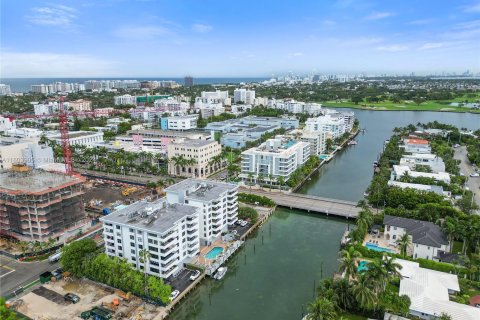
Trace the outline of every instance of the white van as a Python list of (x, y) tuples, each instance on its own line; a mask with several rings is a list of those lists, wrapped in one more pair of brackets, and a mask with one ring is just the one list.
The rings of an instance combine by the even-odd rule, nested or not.
[(59, 252), (54, 254), (50, 256), (49, 256), (48, 260), (52, 263), (59, 261), (61, 257), (62, 253), (63, 252)]

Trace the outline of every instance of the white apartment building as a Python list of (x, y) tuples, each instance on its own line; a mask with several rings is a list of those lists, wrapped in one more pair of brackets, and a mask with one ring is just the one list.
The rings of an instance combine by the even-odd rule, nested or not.
[(300, 140), (304, 142), (306, 142), (310, 144), (310, 149), (311, 155), (319, 155), (317, 156), (324, 154), (324, 153), (326, 149), (326, 134), (323, 132), (312, 132), (305, 130), (304, 129), (301, 133)]
[[(199, 253), (199, 208), (189, 205), (177, 203), (170, 203), (164, 198), (152, 202), (148, 202), (144, 200), (136, 202), (122, 209), (116, 211), (100, 219), (103, 223), (103, 232), (105, 244), (105, 251), (107, 255), (126, 259), (130, 263), (139, 270), (145, 270), (149, 274), (166, 279), (183, 268), (184, 264)], [(141, 250), (147, 250), (150, 254), (150, 259), (142, 262), (140, 254)]]
[(30, 144), (22, 150), (22, 154), (23, 162), (28, 166), (34, 169), (36, 169), (48, 164), (54, 163), (54, 155), (53, 150), (50, 146), (34, 144)]
[(15, 127), (15, 121), (5, 117), (0, 116), (0, 133), (11, 129)]
[(407, 250), (407, 254), (411, 255), (416, 259), (418, 258), (434, 260), (438, 255), (438, 251), (449, 252), (450, 250), (450, 244), (447, 238), (439, 226), (431, 222), (394, 216), (385, 215), (383, 223), (385, 227), (384, 236), (388, 243), (393, 246), (397, 245), (397, 240), (401, 238), (404, 234), (408, 234), (411, 239), (411, 244)]
[[(82, 145), (90, 147), (94, 146), (94, 144), (99, 142), (103, 142), (103, 138), (104, 132), (84, 131), (73, 131), (69, 133), (69, 141), (70, 145)], [(47, 138), (54, 141), (59, 144), (61, 144), (61, 133), (47, 133)]]
[(34, 139), (24, 139), (5, 137), (0, 137), (0, 169), (10, 169), (12, 166), (12, 164), (24, 163), (23, 153), (22, 151), (30, 145), (35, 143), (38, 141)]
[(195, 129), (197, 128), (198, 115), (184, 115), (186, 116), (182, 116), (166, 117), (161, 119), (160, 122), (160, 126), (162, 130), (178, 130), (183, 131)]
[(10, 85), (4, 84), (0, 84), (0, 96), (11, 94), (11, 90)]
[(249, 104), (253, 105), (255, 102), (255, 91), (242, 88), (243, 89), (235, 89), (234, 92), (234, 103), (238, 103), (241, 102), (245, 104)]
[(305, 126), (305, 130), (312, 132), (320, 132), (325, 134), (333, 139), (341, 137), (346, 131), (345, 122), (343, 118), (338, 117), (334, 117), (330, 115), (321, 116), (307, 119)]
[(441, 172), (445, 172), (445, 164), (442, 158), (437, 156), (433, 154), (421, 153), (414, 153), (410, 155), (404, 155), (400, 160), (399, 164), (403, 166), (408, 166), (411, 170), (415, 170), (416, 165), (421, 165), (428, 166), (432, 172), (436, 173)]
[(417, 177), (421, 177), (432, 178), (437, 181), (442, 181), (448, 184), (450, 184), (451, 179), (449, 174), (445, 172), (431, 173), (422, 172), (414, 171), (411, 170), (410, 167), (402, 165), (394, 165), (391, 174), (390, 180), (394, 181), (399, 179), (404, 176), (407, 175), (414, 178)]
[(216, 182), (208, 180), (192, 179), (188, 179), (180, 182), (165, 189), (167, 199), (168, 203), (180, 203), (199, 208), (199, 236), (202, 245), (207, 245), (212, 243), (221, 237), (222, 232), (226, 232), (229, 226), (234, 224), (237, 220), (238, 210), (238, 201), (237, 196), (238, 186), (234, 184)]
[(7, 136), (19, 138), (36, 138), (40, 137), (43, 133), (44, 132), (39, 129), (33, 128), (21, 128), (13, 127), (4, 132)]
[[(217, 141), (213, 140), (203, 140), (180, 139), (176, 141), (170, 142), (167, 147), (167, 153), (169, 161), (168, 166), (168, 171), (170, 175), (186, 177), (204, 178), (220, 169), (223, 164), (218, 164), (212, 163), (213, 157), (221, 155), (221, 146)], [(184, 163), (175, 161), (175, 159), (183, 158), (191, 162)]]
[(354, 125), (355, 117), (354, 112), (342, 112), (332, 109), (323, 109), (322, 111), (324, 115), (328, 115), (335, 118), (335, 117), (343, 119), (345, 127), (345, 131), (348, 132), (352, 131)]
[(311, 115), (319, 115), (322, 111), (322, 105), (315, 103), (308, 103), (296, 101), (293, 99), (288, 99), (280, 100), (272, 99), (268, 101), (268, 106), (272, 108), (283, 110), (289, 113), (299, 114), (300, 113), (307, 113)]
[[(49, 102), (47, 103), (41, 103), (35, 104), (33, 105), (34, 109), (34, 112), (36, 116), (57, 114), (59, 110), (59, 104), (56, 102)], [(65, 101), (64, 106), (68, 108), (68, 103), (66, 102)]]
[(284, 181), (287, 181), (293, 172), (307, 161), (311, 154), (310, 147), (310, 143), (304, 142), (297, 142), (279, 137), (274, 139), (270, 139), (263, 143), (258, 147), (250, 148), (242, 153), (242, 170), (240, 177), (245, 181), (249, 181), (249, 173), (253, 174), (254, 180), (257, 181), (258, 176), (262, 175), (266, 181), (270, 181), (270, 174), (273, 178), (272, 184), (276, 182), (278, 177), (283, 177)]
[(136, 105), (136, 96), (128, 95), (130, 94), (124, 94), (126, 95), (115, 96), (114, 99), (114, 104), (117, 105)]
[(208, 104), (202, 104), (202, 105), (199, 110), (202, 117), (203, 118), (207, 118), (220, 115), (220, 114), (225, 113), (225, 109), (221, 103), (215, 103), (217, 104), (210, 103)]

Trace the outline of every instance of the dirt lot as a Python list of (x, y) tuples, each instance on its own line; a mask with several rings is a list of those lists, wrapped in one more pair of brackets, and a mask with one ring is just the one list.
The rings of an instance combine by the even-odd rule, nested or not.
[[(19, 301), (13, 303), (18, 311), (34, 319), (50, 320), (73, 319), (81, 319), (80, 314), (84, 311), (90, 310), (94, 307), (103, 305), (104, 307), (113, 311), (113, 319), (126, 319), (159, 320), (164, 316), (165, 308), (145, 303), (139, 298), (134, 297), (129, 301), (123, 301), (117, 291), (109, 290), (99, 285), (87, 280), (74, 280), (67, 282), (63, 280), (53, 283), (44, 284), (42, 288), (38, 288), (20, 298)], [(57, 297), (62, 297), (67, 293), (74, 293), (80, 297), (80, 302), (73, 304), (64, 301)], [(119, 298), (120, 304), (118, 307), (114, 307), (110, 304), (115, 298)]]
[(117, 187), (107, 186), (96, 186), (89, 188), (88, 187), (85, 189), (84, 202), (88, 202), (93, 199), (100, 200), (105, 204), (109, 204), (118, 200), (124, 200), (125, 197), (121, 194), (121, 189)]

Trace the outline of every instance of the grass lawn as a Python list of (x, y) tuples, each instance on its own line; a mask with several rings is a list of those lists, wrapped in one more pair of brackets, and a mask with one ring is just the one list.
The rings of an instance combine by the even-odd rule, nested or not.
[(394, 103), (390, 101), (383, 102), (377, 103), (363, 103), (355, 104), (347, 100), (342, 100), (341, 102), (333, 101), (328, 101), (321, 103), (326, 107), (346, 107), (369, 110), (377, 110), (400, 111), (433, 111), (456, 112), (467, 112), (480, 113), (480, 110), (474, 110), (464, 107), (457, 107), (449, 106), (450, 102), (459, 102), (457, 101), (444, 101), (440, 102), (436, 101), (429, 101), (422, 103), (419, 106), (412, 101), (405, 101), (401, 103)]
[(346, 319), (351, 320), (366, 320), (367, 318), (363, 316), (351, 314), (349, 313), (342, 313), (338, 315), (341, 316)]

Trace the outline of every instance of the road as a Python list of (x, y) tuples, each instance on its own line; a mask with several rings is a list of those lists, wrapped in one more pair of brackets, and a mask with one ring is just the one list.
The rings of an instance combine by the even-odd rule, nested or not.
[(36, 262), (20, 262), (11, 258), (0, 255), (0, 296), (5, 296), (11, 293), (20, 286), (24, 286), (40, 278), (39, 275), (46, 271), (51, 271), (59, 267), (59, 262), (51, 263), (47, 260)]
[[(475, 197), (475, 201), (480, 207), (480, 177), (469, 177), (471, 173), (475, 172), (475, 168), (471, 164), (467, 157), (467, 151), (465, 146), (462, 146), (455, 149), (454, 159), (461, 160), (460, 166), (460, 170), (464, 175), (468, 177), (467, 185), (472, 192), (474, 193)], [(477, 214), (480, 212), (477, 210)]]

